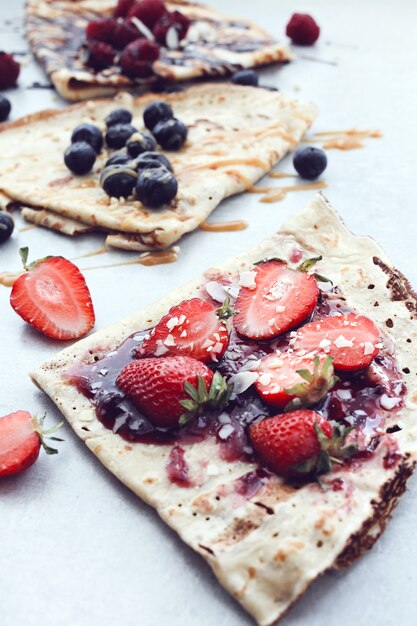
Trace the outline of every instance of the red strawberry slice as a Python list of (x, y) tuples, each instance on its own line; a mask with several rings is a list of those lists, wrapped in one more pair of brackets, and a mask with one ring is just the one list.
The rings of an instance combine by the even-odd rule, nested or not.
[(75, 339), (81, 337), (91, 330), (95, 322), (95, 315), (90, 293), (83, 276), (77, 267), (69, 261), (61, 257), (50, 257), (27, 265), (27, 248), (20, 250), (26, 271), (14, 283), (10, 298), (11, 306), (24, 320), (49, 337), (61, 340)]
[(270, 260), (261, 263), (250, 272), (241, 273), (240, 282), (249, 285), (241, 287), (235, 306), (237, 313), (232, 320), (238, 333), (250, 339), (271, 339), (297, 326), (311, 314), (317, 303), (319, 292), (315, 277), (304, 272), (289, 268), (284, 262), (277, 260)]
[(135, 357), (139, 358), (143, 357), (172, 356), (178, 355), (191, 357), (205, 363), (217, 362), (226, 350), (229, 342), (229, 334), (226, 326), (217, 314), (219, 310), (209, 302), (196, 298), (182, 301), (179, 305), (171, 308), (168, 314), (164, 316), (152, 330), (149, 337), (136, 350)]
[(371, 320), (365, 317), (354, 314), (346, 314), (323, 318), (307, 324), (297, 331), (295, 338), (292, 342), (295, 350), (320, 351), (333, 356), (334, 360), (333, 364), (335, 368), (344, 371), (352, 371), (361, 369), (368, 366), (379, 352), (378, 345), (380, 338), (379, 330)]
[[(22, 472), (33, 464), (37, 459), (39, 454), (40, 446), (43, 445), (47, 454), (55, 454), (57, 451), (51, 448), (44, 443), (42, 437), (56, 430), (62, 424), (59, 424), (48, 431), (42, 432), (42, 419), (40, 423), (26, 411), (16, 411), (0, 418), (0, 477), (13, 475)], [(51, 438), (57, 441), (61, 441), (59, 438), (53, 437)]]

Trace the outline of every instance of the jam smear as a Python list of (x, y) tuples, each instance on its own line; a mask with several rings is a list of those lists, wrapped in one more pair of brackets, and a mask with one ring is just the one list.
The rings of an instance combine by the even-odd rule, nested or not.
[(259, 469), (249, 472), (234, 481), (234, 491), (247, 499), (250, 499), (260, 491), (268, 481), (271, 475), (270, 473), (263, 469), (259, 468)]
[(175, 445), (172, 449), (169, 456), (169, 460), (166, 467), (168, 477), (171, 482), (181, 487), (189, 487), (193, 486), (193, 482), (190, 480), (188, 464), (185, 459), (185, 449), (178, 445)]

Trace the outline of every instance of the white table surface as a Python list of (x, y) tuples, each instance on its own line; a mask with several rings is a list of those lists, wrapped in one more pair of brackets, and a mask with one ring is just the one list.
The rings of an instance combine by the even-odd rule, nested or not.
[[(153, 512), (106, 471), (66, 425), (61, 431), (65, 439), (58, 456), (49, 459), (44, 453), (28, 473), (0, 481), (0, 625), (5, 626), (240, 626), (254, 623), (217, 583), (208, 566), (176, 537)], [(338, 4), (330, 0), (296, 3), (285, 0), (210, 0), (213, 6), (231, 14), (254, 19), (280, 37), (293, 10), (312, 12), (322, 27), (320, 42), (313, 48), (298, 49), (303, 57), (282, 69), (263, 70), (261, 79), (290, 94), (316, 102), (321, 111), (314, 130), (379, 128), (385, 137), (367, 141), (365, 149), (346, 152), (328, 151), (327, 195), (354, 232), (373, 235), (416, 287), (417, 283), (416, 246), (417, 209), (416, 170), (417, 126), (416, 122), (417, 4), (414, 0), (356, 0)], [(377, 626), (414, 626), (417, 622), (417, 482), (413, 478), (386, 532), (371, 552), (344, 573), (326, 575), (313, 585), (282, 622), (283, 626)], [(227, 233), (197, 232), (183, 239), (178, 263), (153, 267), (129, 266), (85, 272), (97, 313), (96, 329), (100, 329), (163, 295), (202, 270), (259, 242), (312, 197), (312, 192), (291, 193), (283, 203), (258, 205), (258, 198), (250, 193), (225, 202), (213, 215), (214, 220), (246, 219), (250, 225), (246, 231)], [(22, 322), (8, 304), (9, 290), (0, 286), (0, 415), (22, 408), (40, 415), (46, 410), (52, 421), (60, 417), (53, 404), (29, 382), (27, 371), (61, 349), (61, 345), (38, 334)], [(19, 269), (18, 250), (23, 244), (30, 247), (31, 259), (55, 253), (71, 258), (100, 246), (102, 238), (90, 236), (72, 240), (42, 229), (19, 232), (20, 220), (12, 239), (0, 248), (0, 271)], [(47, 82), (41, 70), (26, 55), (18, 88), (8, 93), (13, 105), (12, 118), (44, 108), (64, 105), (52, 90), (28, 89), (34, 80)], [(24, 52), (28, 49), (22, 31), (23, 0), (0, 0), (0, 46), (6, 50)], [(81, 268), (126, 259), (125, 253), (113, 253), (80, 261)], [(291, 160), (287, 158), (278, 169), (291, 172)]]

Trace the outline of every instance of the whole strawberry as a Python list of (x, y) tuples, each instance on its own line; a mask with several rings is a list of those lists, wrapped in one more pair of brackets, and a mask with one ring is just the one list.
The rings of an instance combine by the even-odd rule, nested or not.
[(161, 427), (174, 427), (185, 424), (188, 420), (206, 410), (223, 407), (229, 399), (232, 391), (220, 374), (214, 374), (207, 366), (193, 358), (178, 356), (162, 358), (147, 358), (135, 360), (123, 368), (116, 381), (117, 386), (124, 392), (141, 412), (154, 424)]
[(20, 73), (20, 64), (14, 60), (12, 55), (2, 51), (0, 51), (0, 90), (9, 89), (7, 88), (13, 87), (16, 83)]
[(160, 52), (159, 46), (155, 42), (144, 39), (138, 39), (125, 47), (119, 58), (118, 64), (124, 74), (132, 78), (148, 78), (152, 73), (152, 64), (159, 58)]
[(43, 430), (43, 424), (44, 418), (38, 421), (28, 411), (16, 411), (0, 418), (0, 477), (9, 476), (20, 473), (35, 463), (39, 455), (41, 445), (47, 454), (56, 454), (57, 450), (50, 447), (45, 443), (46, 437), (55, 441), (62, 441), (62, 439), (49, 436), (54, 432), (62, 425), (62, 422), (48, 430)]
[(138, 19), (150, 29), (152, 29), (156, 23), (162, 16), (167, 11), (163, 0), (139, 0), (133, 4), (128, 13), (128, 17), (134, 17)]
[(286, 27), (286, 35), (291, 39), (294, 44), (307, 46), (312, 45), (317, 41), (320, 33), (320, 29), (314, 18), (307, 14), (295, 13), (292, 16)]

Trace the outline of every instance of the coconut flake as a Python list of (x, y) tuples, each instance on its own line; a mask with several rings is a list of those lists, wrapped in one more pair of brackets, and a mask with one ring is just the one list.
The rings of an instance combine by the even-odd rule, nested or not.
[(259, 369), (261, 361), (260, 359), (254, 359), (253, 357), (249, 357), (248, 361), (239, 369), (239, 373), (247, 371), (253, 371)]
[(168, 352), (169, 352), (168, 348), (165, 346), (163, 344), (161, 340), (157, 340), (157, 347), (155, 351), (155, 356), (157, 357), (162, 356)]
[(212, 340), (208, 339), (207, 338), (203, 344), (202, 343), (202, 348), (205, 349), (211, 346), (211, 348), (214, 344), (214, 342)]
[(286, 307), (282, 305), (277, 305), (275, 309), (275, 310), (277, 313), (281, 313), (285, 311)]
[(351, 398), (352, 396), (352, 394), (350, 390), (348, 389), (340, 389), (336, 391), (338, 398), (342, 400), (347, 400)]
[(238, 395), (245, 391), (257, 380), (258, 376), (257, 372), (248, 371), (238, 372), (238, 373), (231, 377), (230, 381), (234, 386), (234, 393)]
[(228, 438), (234, 431), (234, 427), (230, 424), (225, 424), (227, 425), (222, 426), (218, 432), (219, 437), (224, 440)]
[(225, 287), (220, 283), (216, 281), (208, 281), (205, 285), (205, 289), (209, 296), (214, 300), (221, 303), (225, 300), (226, 295)]
[(170, 26), (166, 34), (165, 41), (168, 48), (172, 50), (177, 50), (179, 46), (179, 41), (180, 41), (177, 29), (175, 25), (171, 25), (173, 26)]
[(171, 330), (175, 327), (179, 325), (179, 321), (178, 317), (174, 316), (167, 321), (166, 325), (169, 330)]
[(326, 351), (330, 348), (331, 344), (331, 342), (329, 339), (323, 338), (319, 344), (319, 348)]
[(260, 376), (259, 377), (258, 382), (261, 384), (266, 386), (269, 385), (272, 379), (271, 375), (267, 373), (265, 373)]
[(374, 345), (370, 342), (365, 342), (364, 345), (364, 354), (365, 356), (373, 353), (374, 351)]
[(220, 424), (227, 424), (231, 422), (231, 420), (230, 415), (224, 412), (225, 413), (221, 413), (218, 417), (218, 420)]
[(256, 272), (253, 270), (249, 271), (244, 271), (240, 272), (239, 281), (239, 285), (250, 289), (255, 289), (256, 287), (255, 276), (256, 278)]
[(353, 347), (353, 340), (350, 340), (346, 339), (342, 334), (338, 336), (334, 342), (334, 344), (337, 348), (352, 347)]
[(387, 394), (383, 394), (379, 400), (381, 407), (387, 410), (391, 410), (401, 402), (400, 398), (393, 397), (389, 397)]
[(136, 17), (134, 17), (130, 18), (130, 20), (134, 25), (147, 39), (151, 41), (155, 41), (155, 38), (153, 34), (147, 27), (140, 19)]
[(187, 331), (185, 330), (183, 330), (180, 335), (181, 338), (183, 338), (187, 337)]

